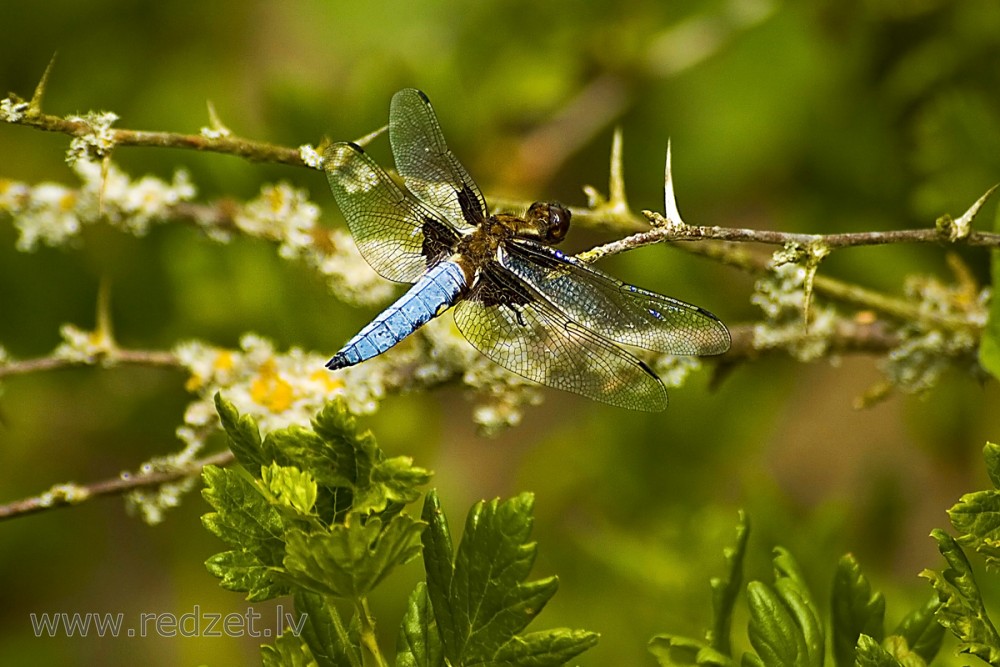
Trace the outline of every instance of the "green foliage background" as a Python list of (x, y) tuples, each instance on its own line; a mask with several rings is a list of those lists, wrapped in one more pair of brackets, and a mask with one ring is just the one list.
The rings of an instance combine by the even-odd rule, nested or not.
[[(624, 128), (626, 183), (633, 208), (660, 208), (664, 144), (672, 138), (677, 196), (688, 223), (820, 232), (928, 227), (941, 213), (959, 214), (1000, 176), (1000, 7), (987, 0), (728, 2), (295, 2), (137, 3), (95, 0), (90, 2), (7, 3), (0, 46), (0, 86), (28, 97), (54, 51), (59, 53), (44, 106), (53, 114), (113, 109), (121, 127), (194, 132), (207, 123), (206, 99), (238, 134), (289, 145), (360, 136), (385, 123), (390, 95), (403, 86), (421, 87), (433, 99), (449, 143), (488, 193), (583, 203), (581, 184), (604, 185), (613, 124)], [(851, 551), (888, 599), (888, 619), (924, 602), (930, 587), (915, 575), (941, 563), (930, 529), (947, 525), (946, 511), (960, 494), (987, 484), (979, 451), (1000, 429), (999, 388), (955, 374), (925, 398), (897, 397), (861, 413), (850, 403), (880, 378), (871, 358), (807, 365), (767, 356), (737, 368), (711, 393), (706, 373), (672, 394), (666, 414), (632, 414), (551, 391), (521, 426), (489, 441), (475, 436), (468, 402), (457, 389), (388, 399), (368, 424), (389, 456), (407, 455), (428, 470), (455, 527), (475, 500), (534, 491), (539, 555), (533, 577), (560, 575), (560, 591), (545, 611), (546, 625), (588, 628), (603, 636), (580, 665), (653, 664), (645, 642), (658, 631), (694, 635), (710, 620), (708, 578), (719, 573), (739, 507), (753, 516), (747, 578), (766, 578), (775, 543), (794, 553), (819, 600), (826, 599), (839, 555)], [(286, 345), (333, 351), (375, 312), (345, 306), (328, 296), (320, 280), (259, 242), (207, 243), (196, 230), (166, 224), (141, 240), (98, 227), (87, 230), (79, 248), (17, 253), (12, 226), (0, 223), (0, 343), (20, 358), (50, 352), (65, 321), (91, 327), (99, 281), (110, 280), (115, 331), (122, 344), (161, 349), (190, 336), (233, 347), (242, 331), (255, 331)], [(195, 493), (156, 529), (126, 517), (119, 502), (104, 501), (5, 523), (2, 529), (0, 652), (13, 663), (228, 664), (258, 660), (258, 638), (36, 639), (27, 618), (30, 612), (148, 612), (244, 612), (248, 603), (219, 588), (202, 563), (220, 547), (197, 519), (208, 507)], [(130, 368), (35, 374), (6, 381), (0, 410), (0, 502), (33, 495), (59, 481), (100, 480), (178, 446), (172, 433), (188, 400), (179, 373)], [(329, 225), (342, 225), (322, 174), (204, 153), (121, 148), (114, 158), (134, 175), (189, 169), (203, 197), (253, 198), (263, 182), (285, 179), (311, 191)], [(658, 246), (606, 262), (622, 278), (707, 307), (729, 323), (750, 322), (752, 278)], [(904, 275), (919, 271), (950, 279), (941, 249), (886, 247), (839, 252), (820, 270), (898, 295)], [(62, 159), (67, 138), (0, 124), (0, 178), (74, 183)], [(609, 120), (547, 170), (517, 151), (526, 136), (547, 123), (581, 91), (596, 89), (592, 112)], [(377, 591), (371, 605), (390, 643), (421, 566), (413, 562)], [(988, 254), (972, 249), (961, 253), (979, 280), (988, 281)], [(608, 238), (578, 229), (568, 243), (576, 251)]]

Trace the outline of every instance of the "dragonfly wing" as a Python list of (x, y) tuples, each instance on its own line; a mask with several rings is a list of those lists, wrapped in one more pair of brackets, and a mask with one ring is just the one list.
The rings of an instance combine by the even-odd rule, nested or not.
[(617, 406), (636, 410), (657, 411), (667, 407), (666, 389), (648, 366), (632, 355), (574, 322), (528, 284), (493, 262), (482, 267), (477, 283), (466, 299), (459, 302), (454, 311), (455, 322), (461, 332), (477, 349), (498, 364), (515, 373), (536, 382)]
[(331, 190), (350, 228), (356, 244), (368, 263), (383, 277), (399, 282), (415, 282), (429, 267), (448, 255), (458, 236), (450, 226), (441, 221), (442, 214), (431, 209), (400, 188), (360, 147), (352, 143), (334, 143), (325, 152), (324, 162)]
[(390, 108), (389, 135), (397, 170), (408, 189), (422, 201), (447, 214), (450, 221), (459, 229), (477, 225), (485, 219), (487, 209), (485, 199), (475, 182), (447, 146), (441, 129), (429, 100), (421, 91), (412, 88), (399, 91), (393, 96)]
[(555, 249), (526, 240), (519, 239), (504, 246), (505, 251), (501, 260), (504, 266), (539, 292), (544, 294), (573, 321), (599, 335), (620, 343), (671, 354), (698, 355), (722, 354), (729, 349), (731, 340), (727, 328), (715, 315), (699, 307), (624, 283), (586, 264)]

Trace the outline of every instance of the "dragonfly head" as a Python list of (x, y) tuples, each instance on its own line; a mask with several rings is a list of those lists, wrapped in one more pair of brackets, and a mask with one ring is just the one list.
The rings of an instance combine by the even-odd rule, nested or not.
[(538, 237), (547, 244), (557, 244), (564, 239), (569, 229), (571, 214), (567, 208), (558, 202), (535, 202), (529, 208), (526, 214), (527, 221), (533, 225), (537, 231)]

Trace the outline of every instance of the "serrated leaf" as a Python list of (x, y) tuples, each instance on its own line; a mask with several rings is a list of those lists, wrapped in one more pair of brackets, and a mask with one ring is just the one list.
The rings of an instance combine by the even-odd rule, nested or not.
[(935, 620), (935, 614), (940, 605), (937, 595), (932, 595), (926, 603), (921, 607), (912, 611), (903, 618), (892, 634), (903, 638), (912, 651), (921, 657), (926, 663), (930, 663), (936, 656), (940, 649), (944, 634), (945, 628)]
[(965, 494), (948, 512), (952, 524), (961, 534), (957, 541), (963, 546), (973, 548), (985, 558), (988, 565), (1000, 565), (1000, 491), (989, 490)]
[(807, 651), (805, 664), (817, 667), (823, 666), (825, 636), (822, 621), (797, 563), (788, 551), (781, 547), (776, 547), (773, 561), (775, 569), (775, 589), (785, 605), (793, 615), (802, 635)]
[(943, 531), (936, 529), (931, 533), (948, 565), (941, 573), (925, 569), (920, 575), (930, 580), (941, 602), (936, 614), (938, 622), (950, 630), (960, 641), (960, 652), (970, 653), (993, 665), (1000, 664), (1000, 638), (987, 613), (969, 563), (962, 549), (954, 539)]
[(450, 560), (451, 538), (436, 496), (432, 491), (425, 503), (423, 516), (429, 524), (423, 542), (429, 596), (441, 634), (446, 658), (452, 665), (559, 665), (593, 645), (598, 638), (594, 633), (563, 629), (518, 635), (542, 609), (557, 589), (558, 583), (555, 577), (525, 583), (535, 557), (536, 545), (527, 541), (531, 531), (533, 496), (525, 493), (507, 501), (478, 502), (470, 511), (453, 566)]
[(419, 582), (409, 599), (406, 613), (401, 624), (397, 645), (396, 667), (444, 667), (444, 656), (441, 638), (424, 582)]
[(735, 545), (724, 550), (727, 572), (723, 578), (711, 578), (713, 617), (713, 625), (707, 636), (713, 649), (726, 656), (731, 656), (731, 626), (733, 609), (742, 586), (743, 574), (743, 565), (750, 528), (748, 518), (741, 509), (738, 516)]
[(596, 645), (599, 638), (598, 634), (593, 632), (560, 628), (515, 636), (505, 643), (500, 648), (489, 660), (483, 662), (493, 667), (559, 667), (584, 651)]
[(205, 563), (210, 572), (222, 580), (221, 585), (230, 590), (246, 592), (248, 600), (261, 600), (283, 594), (287, 589), (276, 575), (275, 568), (280, 567), (284, 557), (283, 528), (280, 515), (266, 500), (247, 472), (240, 469), (225, 469), (206, 465), (202, 473), (206, 485), (202, 495), (216, 511), (203, 516), (202, 521), (206, 528), (235, 550), (213, 556)]
[(274, 501), (301, 514), (306, 515), (311, 513), (317, 498), (317, 486), (315, 480), (308, 472), (304, 472), (293, 466), (279, 466), (276, 462), (262, 468), (262, 482), (272, 496)]
[(464, 661), (474, 662), (478, 658), (487, 660), (507, 641), (527, 626), (556, 591), (558, 584), (554, 577), (522, 584), (529, 574), (536, 554), (536, 544), (527, 542), (533, 523), (532, 513), (533, 497), (529, 494), (523, 494), (502, 503), (497, 500), (477, 503), (470, 512), (456, 556), (451, 594), (453, 601), (454, 618), (460, 639), (459, 652)]
[(427, 591), (441, 635), (446, 655), (454, 656), (459, 654), (458, 638), (455, 631), (456, 625), (450, 596), (454, 569), (453, 546), (446, 516), (442, 510), (436, 490), (431, 490), (425, 498), (421, 518), (427, 525), (422, 535), (423, 557), (427, 581)]
[[(978, 354), (980, 365), (996, 378), (1000, 380), (1000, 298), (992, 298), (986, 324), (982, 332)], [(1000, 250), (994, 249), (990, 250), (991, 264), (991, 279), (992, 289), (994, 296), (1000, 294)], [(1000, 210), (998, 210), (994, 225), (994, 232), (1000, 232)]]
[(331, 601), (318, 594), (300, 590), (295, 594), (295, 606), (298, 613), (305, 616), (305, 622), (302, 628), (301, 637), (308, 647), (318, 667), (362, 667), (363, 663), (362, 653), (356, 625), (346, 630), (337, 610)]
[(284, 465), (293, 465), (314, 475), (316, 481), (328, 495), (335, 496), (338, 489), (349, 489), (352, 495), (351, 510), (361, 513), (382, 512), (392, 503), (406, 504), (417, 499), (420, 494), (419, 486), (426, 484), (430, 477), (430, 472), (412, 465), (412, 460), (407, 457), (387, 459), (370, 432), (359, 433), (356, 420), (349, 412), (341, 401), (332, 401), (312, 421), (312, 430), (297, 425), (270, 433), (262, 447), (281, 453), (277, 460)]
[(984, 457), (986, 465), (986, 469), (994, 488), (1000, 489), (1000, 446), (988, 441), (984, 447)]
[(365, 595), (386, 577), (395, 567), (416, 557), (420, 550), (420, 534), (424, 524), (404, 515), (397, 515), (384, 525), (380, 519), (373, 517), (363, 523), (360, 515), (351, 515), (348, 522), (308, 533), (295, 529), (287, 533), (284, 566), (293, 582), (315, 592), (355, 600)]
[(687, 667), (691, 666), (708, 667), (730, 667), (735, 663), (731, 657), (717, 651), (705, 642), (690, 638), (673, 635), (663, 634), (652, 637), (648, 645), (648, 649), (657, 659), (661, 667)]
[(903, 667), (927, 667), (927, 662), (917, 653), (910, 648), (905, 638), (897, 635), (890, 635), (883, 640), (882, 644), (882, 648)]
[[(761, 664), (767, 667), (809, 667), (808, 656), (809, 652), (804, 636), (791, 611), (787, 608), (782, 599), (774, 590), (761, 582), (753, 581), (747, 585), (747, 597), (750, 616), (748, 631), (750, 642), (756, 652)], [(744, 654), (744, 661), (749, 659)]]
[(430, 479), (430, 473), (426, 470), (413, 466), (412, 458), (401, 456), (392, 458), (378, 460), (372, 469), (370, 481), (372, 487), (379, 489), (384, 498), (379, 498), (380, 502), (388, 501), (406, 504), (417, 500), (420, 495), (420, 491), (417, 487), (425, 485)]
[(259, 557), (248, 551), (237, 551), (233, 550), (216, 554), (205, 561), (206, 567), (210, 573), (220, 579), (220, 585), (227, 590), (247, 593), (246, 599), (250, 601), (261, 601), (287, 594), (288, 588), (273, 566), (266, 565)]
[(856, 661), (854, 664), (858, 667), (903, 667), (903, 665), (887, 651), (881, 647), (878, 641), (865, 634), (859, 636), (856, 648)]
[(314, 667), (318, 664), (313, 658), (308, 647), (302, 639), (290, 633), (284, 633), (276, 639), (273, 645), (261, 645), (261, 659), (263, 667)]
[(230, 448), (239, 463), (250, 473), (256, 477), (260, 475), (260, 467), (271, 463), (271, 457), (264, 454), (257, 424), (250, 415), (240, 415), (233, 404), (222, 397), (221, 393), (215, 393), (215, 400), (216, 409), (219, 415), (222, 426), (228, 438)]
[(855, 664), (855, 653), (859, 638), (863, 633), (878, 642), (884, 638), (885, 600), (881, 593), (873, 592), (869, 582), (862, 572), (859, 564), (852, 555), (848, 554), (840, 559), (834, 579), (831, 598), (832, 624), (832, 644), (835, 663), (839, 667), (850, 667)]

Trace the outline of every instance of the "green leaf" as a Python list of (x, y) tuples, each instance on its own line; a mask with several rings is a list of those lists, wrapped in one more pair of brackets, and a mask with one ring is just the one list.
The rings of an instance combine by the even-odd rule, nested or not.
[[(787, 551), (779, 547), (774, 550), (775, 585), (773, 589), (760, 582), (751, 582), (747, 588), (748, 603), (750, 612), (749, 635), (750, 641), (759, 656), (760, 663), (768, 667), (822, 667), (824, 651), (824, 634), (819, 616), (797, 564)], [(744, 654), (743, 663), (757, 664), (753, 657)]]
[(920, 575), (929, 579), (941, 602), (936, 614), (937, 621), (952, 632), (960, 641), (960, 652), (970, 653), (993, 665), (1000, 664), (1000, 638), (987, 613), (969, 563), (962, 549), (954, 539), (943, 531), (936, 529), (931, 533), (948, 565), (941, 573), (925, 569)]
[(866, 635), (878, 642), (882, 640), (884, 633), (885, 601), (882, 593), (873, 593), (868, 579), (864, 576), (858, 563), (852, 555), (848, 554), (840, 559), (834, 579), (832, 593), (832, 645), (835, 663), (839, 667), (852, 667), (855, 663), (855, 654), (859, 636)]
[(824, 647), (825, 637), (822, 621), (797, 563), (788, 551), (781, 547), (776, 547), (774, 560), (775, 574), (775, 588), (782, 601), (791, 612), (800, 630), (807, 649), (806, 664), (816, 667), (822, 667), (824, 658)]
[(743, 572), (743, 565), (749, 533), (749, 518), (740, 510), (736, 532), (736, 545), (727, 548), (723, 551), (727, 567), (726, 577), (720, 578), (714, 577), (709, 581), (712, 589), (713, 625), (707, 636), (712, 648), (723, 656), (731, 656), (731, 628), (733, 608), (742, 586)]
[(453, 566), (450, 561), (451, 539), (436, 497), (432, 492), (425, 503), (423, 515), (429, 525), (423, 541), (429, 596), (443, 641), (445, 657), (454, 665), (560, 665), (594, 645), (598, 635), (589, 632), (561, 629), (518, 635), (541, 611), (559, 584), (555, 577), (525, 583), (535, 558), (536, 545), (527, 541), (531, 532), (533, 496), (525, 493), (507, 501), (478, 502), (470, 511)]
[(886, 650), (882, 648), (877, 640), (866, 634), (860, 634), (856, 648), (856, 663), (857, 667), (905, 667), (895, 657)]
[(557, 590), (558, 580), (553, 577), (526, 583), (536, 555), (536, 544), (527, 542), (533, 523), (532, 513), (533, 497), (529, 494), (523, 494), (502, 503), (497, 500), (476, 503), (468, 516), (463, 537), (457, 552), (451, 593), (460, 642), (459, 653), (463, 661), (474, 662), (478, 657), (488, 661), (501, 646), (528, 625)]
[(892, 634), (903, 638), (912, 651), (921, 657), (925, 663), (929, 663), (935, 658), (940, 649), (944, 634), (945, 628), (935, 620), (935, 615), (940, 605), (937, 595), (932, 595), (923, 606), (912, 611), (903, 618)]
[(985, 558), (988, 565), (995, 566), (1000, 564), (1000, 491), (988, 490), (965, 494), (948, 512), (952, 524), (961, 534), (957, 541), (963, 546), (973, 548)]
[(699, 640), (673, 635), (663, 634), (652, 637), (648, 645), (649, 651), (655, 656), (662, 667), (686, 667), (691, 666), (720, 667), (731, 667), (734, 663), (731, 657), (717, 651), (708, 644)]
[(332, 601), (321, 595), (301, 590), (295, 594), (295, 607), (301, 616), (306, 616), (301, 635), (315, 659), (318, 667), (362, 667), (363, 660), (356, 623), (349, 629), (345, 629), (339, 614)]
[(911, 649), (905, 638), (897, 635), (889, 635), (882, 643), (882, 648), (895, 660), (903, 667), (927, 667), (927, 663), (920, 654)]
[(424, 582), (419, 582), (409, 599), (407, 610), (402, 622), (397, 642), (397, 650), (396, 667), (444, 667), (444, 656), (441, 638)]
[(427, 525), (422, 535), (423, 557), (427, 581), (427, 590), (445, 649), (447, 655), (454, 656), (460, 653), (452, 603), (450, 595), (454, 570), (452, 541), (446, 517), (441, 508), (439, 499), (435, 490), (431, 490), (426, 496), (421, 514), (421, 518)]
[(397, 566), (417, 556), (420, 550), (420, 533), (424, 524), (404, 515), (396, 515), (386, 525), (376, 516), (364, 521), (361, 515), (351, 514), (346, 523), (307, 533), (299, 529), (290, 530), (286, 536), (286, 551), (284, 566), (293, 582), (315, 592), (355, 600), (367, 594)]
[(284, 633), (277, 638), (273, 645), (261, 645), (261, 656), (263, 667), (315, 667), (317, 664), (303, 639), (290, 633)]
[[(982, 333), (979, 349), (979, 359), (981, 366), (996, 378), (1000, 379), (1000, 298), (993, 298), (991, 301), (987, 321)], [(990, 253), (991, 259), (992, 290), (994, 295), (1000, 294), (1000, 250), (992, 249)], [(994, 231), (1000, 232), (1000, 210), (999, 208), (994, 224)]]
[(283, 529), (280, 514), (268, 502), (247, 472), (241, 469), (225, 469), (207, 465), (202, 472), (206, 486), (202, 495), (216, 511), (203, 516), (202, 521), (207, 529), (235, 549), (212, 557), (205, 563), (210, 572), (222, 580), (221, 585), (230, 590), (246, 592), (248, 600), (262, 600), (286, 593), (287, 588), (280, 580), (275, 569), (281, 566), (284, 556)]
[(221, 393), (215, 393), (215, 404), (223, 428), (229, 440), (229, 446), (239, 463), (254, 476), (259, 476), (261, 467), (267, 465), (271, 462), (271, 457), (264, 454), (259, 431), (255, 422), (250, 415), (240, 415), (233, 404), (222, 397)]
[(989, 476), (994, 487), (1000, 489), (1000, 446), (988, 441), (984, 447), (984, 456), (986, 464), (986, 469)]
[(227, 590), (247, 593), (246, 599), (252, 601), (261, 601), (284, 595), (288, 592), (288, 588), (278, 575), (274, 567), (266, 565), (260, 558), (250, 552), (233, 550), (217, 554), (206, 560), (205, 565), (209, 572), (220, 579), (220, 585)]
[(328, 403), (312, 421), (312, 431), (297, 425), (268, 434), (263, 449), (279, 452), (278, 461), (284, 465), (293, 465), (312, 474), (318, 484), (330, 495), (336, 495), (336, 489), (349, 489), (352, 494), (351, 510), (358, 513), (383, 512), (392, 502), (401, 505), (417, 500), (421, 494), (418, 487), (429, 482), (430, 472), (414, 466), (410, 457), (400, 457), (387, 459), (370, 432), (359, 433), (356, 420), (340, 400)]
[(301, 514), (306, 515), (311, 513), (317, 499), (317, 487), (316, 483), (310, 474), (292, 466), (279, 466), (276, 462), (262, 468), (262, 482), (268, 490), (274, 501)]
[(808, 651), (804, 637), (792, 614), (775, 591), (760, 581), (751, 581), (747, 587), (747, 596), (750, 618), (748, 631), (750, 642), (757, 654), (759, 663), (744, 655), (744, 664), (748, 660), (766, 667), (805, 667), (809, 665), (807, 657)]
[(497, 667), (556, 667), (564, 664), (582, 652), (596, 645), (599, 637), (596, 633), (580, 630), (560, 628), (516, 636), (505, 642), (486, 664)]

